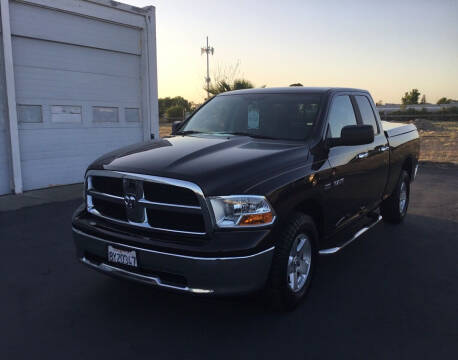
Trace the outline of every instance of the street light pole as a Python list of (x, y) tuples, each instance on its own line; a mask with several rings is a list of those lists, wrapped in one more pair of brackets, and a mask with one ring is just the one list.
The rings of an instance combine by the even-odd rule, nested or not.
[(210, 96), (209, 90), (210, 88), (210, 81), (211, 81), (209, 73), (209, 57), (210, 53), (212, 56), (214, 53), (214, 48), (209, 46), (208, 35), (206, 38), (206, 47), (201, 48), (201, 55), (205, 53), (206, 53), (207, 59), (207, 75), (205, 79), (207, 86), (207, 98), (211, 97)]

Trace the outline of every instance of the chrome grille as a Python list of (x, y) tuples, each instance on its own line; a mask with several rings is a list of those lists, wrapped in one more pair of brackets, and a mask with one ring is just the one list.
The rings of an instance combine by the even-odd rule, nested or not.
[(206, 203), (201, 189), (195, 184), (185, 181), (167, 178), (114, 171), (92, 170), (87, 173), (86, 180), (86, 191), (87, 211), (92, 214), (118, 223), (131, 225), (147, 229), (196, 235), (205, 235), (208, 221), (209, 221)]

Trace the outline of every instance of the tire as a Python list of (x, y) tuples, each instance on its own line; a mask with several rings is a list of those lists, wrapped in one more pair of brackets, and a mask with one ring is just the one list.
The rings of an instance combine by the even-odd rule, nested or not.
[[(318, 234), (313, 219), (309, 216), (299, 213), (295, 213), (282, 232), (277, 244), (273, 259), (267, 290), (270, 302), (276, 310), (285, 311), (290, 311), (294, 309), (305, 296), (310, 286), (317, 257), (317, 246)], [(295, 258), (292, 254), (296, 253)], [(292, 275), (295, 271), (296, 276)], [(294, 244), (295, 250), (292, 249)]]
[(383, 201), (380, 207), (381, 214), (384, 221), (389, 223), (398, 224), (402, 222), (405, 217), (407, 213), (409, 203), (410, 195), (410, 177), (404, 169), (401, 173), (400, 178), (395, 190), (391, 196)]

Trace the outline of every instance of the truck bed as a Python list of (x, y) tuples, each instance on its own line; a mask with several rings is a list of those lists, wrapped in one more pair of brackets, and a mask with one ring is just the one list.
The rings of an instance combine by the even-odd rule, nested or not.
[(399, 123), (392, 122), (382, 121), (382, 126), (384, 130), (387, 137), (389, 138), (397, 136), (411, 132), (417, 130), (415, 126), (416, 125), (411, 124)]
[(407, 169), (412, 180), (415, 178), (415, 169), (418, 163), (419, 153), (420, 147), (419, 134), (415, 125), (413, 124), (397, 123), (382, 121), (382, 126), (389, 143), (390, 149), (390, 162), (389, 173), (386, 190), (386, 194), (391, 194), (398, 183), (402, 169)]

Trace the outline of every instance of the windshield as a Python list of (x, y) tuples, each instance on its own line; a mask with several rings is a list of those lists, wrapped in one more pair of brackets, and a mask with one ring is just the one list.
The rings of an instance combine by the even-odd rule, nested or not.
[(316, 121), (320, 103), (320, 96), (307, 94), (245, 94), (241, 95), (229, 95), (217, 96), (206, 104), (187, 121), (179, 133), (186, 134), (199, 133), (229, 135), (245, 135), (263, 138), (294, 140), (303, 140), (308, 137)]

